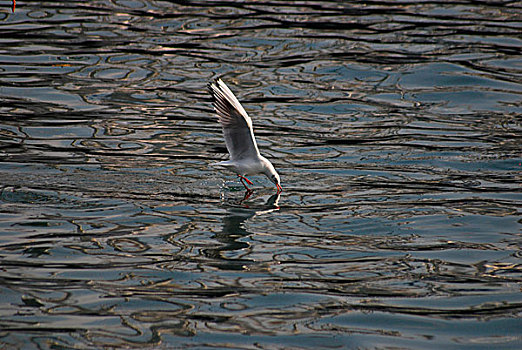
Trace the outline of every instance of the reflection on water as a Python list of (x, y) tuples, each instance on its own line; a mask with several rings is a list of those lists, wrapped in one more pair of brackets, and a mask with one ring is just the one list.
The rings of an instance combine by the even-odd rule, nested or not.
[[(240, 240), (246, 238), (251, 234), (244, 227), (247, 220), (279, 210), (278, 204), (281, 194), (277, 192), (268, 198), (264, 206), (256, 209), (246, 206), (246, 208), (239, 208), (232, 206), (228, 209), (226, 214), (223, 219), (222, 228), (221, 232), (215, 234), (211, 238), (221, 244), (219, 247), (206, 249), (203, 251), (206, 256), (218, 262), (217, 267), (234, 270), (248, 268), (249, 263), (255, 263), (250, 259), (241, 259), (242, 255), (247, 256), (252, 250), (251, 244)], [(252, 192), (246, 191), (244, 196), (240, 203), (241, 204), (247, 199), (251, 198)]]
[[(521, 162), (520, 7), (517, 2), (298, 2), (195, 2), (124, 0), (118, 1), (18, 2), (13, 14), (7, 1), (0, 16), (0, 181), (0, 296), (1, 348), (390, 348), (517, 348), (521, 346), (520, 245)], [(253, 195), (248, 197), (234, 177), (216, 172), (209, 164), (227, 157), (219, 126), (214, 117), (205, 84), (219, 75), (228, 83), (253, 118), (259, 146), (280, 172), (285, 191), (278, 196), (266, 179), (259, 178)]]

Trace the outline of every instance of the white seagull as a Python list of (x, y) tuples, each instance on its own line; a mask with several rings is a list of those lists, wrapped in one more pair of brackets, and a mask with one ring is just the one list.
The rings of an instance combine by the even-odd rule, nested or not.
[(271, 162), (260, 154), (255, 139), (251, 119), (238, 100), (224, 82), (220, 79), (216, 79), (215, 81), (208, 84), (209, 91), (213, 98), (213, 106), (223, 130), (226, 146), (230, 155), (230, 159), (213, 164), (224, 167), (233, 171), (238, 175), (242, 183), (249, 193), (253, 191), (246, 185), (244, 181), (253, 186), (253, 183), (245, 177), (249, 175), (263, 174), (267, 176), (269, 180), (276, 185), (278, 194), (283, 190), (280, 184), (280, 177)]

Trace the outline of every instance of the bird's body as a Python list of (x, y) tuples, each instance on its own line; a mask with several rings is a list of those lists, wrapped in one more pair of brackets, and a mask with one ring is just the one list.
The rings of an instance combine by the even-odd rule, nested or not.
[(280, 184), (280, 177), (270, 161), (261, 155), (257, 146), (253, 130), (251, 119), (232, 92), (221, 79), (218, 79), (209, 84), (209, 89), (214, 101), (214, 109), (222, 127), (226, 145), (230, 156), (229, 160), (214, 164), (227, 168), (239, 175), (244, 186), (250, 191), (243, 180), (250, 184), (253, 183), (244, 176), (261, 174), (265, 175), (276, 185), (278, 192), (282, 191)]

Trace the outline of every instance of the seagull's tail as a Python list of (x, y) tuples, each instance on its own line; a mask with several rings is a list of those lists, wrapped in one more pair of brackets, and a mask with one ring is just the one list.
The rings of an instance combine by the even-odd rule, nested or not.
[(209, 164), (209, 166), (216, 167), (229, 167), (233, 164), (230, 164), (230, 161), (220, 161), (222, 162), (213, 163)]

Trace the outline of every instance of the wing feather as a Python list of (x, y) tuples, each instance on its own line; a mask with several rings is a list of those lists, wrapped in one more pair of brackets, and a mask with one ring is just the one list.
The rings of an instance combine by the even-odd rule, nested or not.
[(231, 160), (258, 157), (259, 151), (255, 139), (251, 119), (233, 93), (220, 78), (208, 84), (209, 91), (213, 98), (214, 109), (217, 115), (218, 120), (222, 127), (226, 145), (230, 155)]

